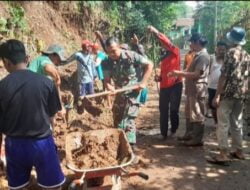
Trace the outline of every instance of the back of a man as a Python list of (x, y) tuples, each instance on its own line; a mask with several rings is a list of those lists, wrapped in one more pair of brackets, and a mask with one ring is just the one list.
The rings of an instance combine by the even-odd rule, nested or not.
[(31, 168), (36, 167), (38, 185), (45, 189), (60, 189), (60, 187), (65, 180), (64, 176), (61, 170), (59, 160), (55, 148), (55, 144), (52, 135), (53, 117), (61, 108), (60, 100), (57, 89), (53, 82), (44, 76), (32, 72), (26, 69), (27, 65), (27, 60), (24, 46), (19, 40), (9, 40), (0, 46), (0, 57), (3, 61), (5, 68), (10, 74), (0, 82), (0, 135), (5, 134), (6, 136), (5, 142), (7, 166), (7, 176), (10, 189), (21, 189), (25, 187), (29, 184)]
[(27, 70), (20, 70), (14, 72), (10, 74), (0, 82), (0, 90), (4, 93), (0, 93), (1, 109), (4, 115), (3, 121), (1, 124), (1, 131), (7, 135), (14, 137), (21, 137), (42, 138), (51, 135), (50, 123), (50, 119), (48, 116), (52, 117), (56, 113), (60, 107), (60, 102), (57, 101), (57, 93), (54, 84), (50, 80), (43, 76), (35, 74), (31, 71)]

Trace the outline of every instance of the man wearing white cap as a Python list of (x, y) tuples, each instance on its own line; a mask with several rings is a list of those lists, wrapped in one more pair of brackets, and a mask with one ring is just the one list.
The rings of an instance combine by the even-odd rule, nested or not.
[(225, 57), (224, 65), (222, 67), (216, 94), (213, 101), (213, 105), (218, 107), (217, 113), (218, 119), (217, 138), (220, 151), (219, 155), (211, 160), (208, 160), (216, 164), (222, 164), (226, 163), (229, 159), (228, 150), (228, 135), (229, 127), (231, 127), (232, 145), (233, 153), (232, 151), (230, 155), (235, 158), (240, 159), (245, 159), (242, 149), (242, 117), (244, 101), (246, 97), (246, 93), (248, 88), (249, 73), (250, 65), (250, 56), (246, 51), (242, 49), (242, 45), (246, 43), (245, 37), (246, 33), (244, 29), (240, 27), (234, 27), (227, 35), (227, 39), (229, 43), (230, 48)]

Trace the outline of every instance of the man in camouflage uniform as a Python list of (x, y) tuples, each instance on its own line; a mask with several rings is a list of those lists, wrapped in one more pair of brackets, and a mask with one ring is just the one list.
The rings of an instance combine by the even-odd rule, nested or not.
[(218, 85), (217, 90), (215, 97), (213, 101), (214, 106), (218, 106), (217, 114), (218, 118), (217, 138), (220, 151), (220, 155), (214, 158), (214, 163), (219, 163), (224, 162), (229, 160), (228, 153), (228, 135), (229, 127), (231, 127), (230, 131), (232, 138), (232, 148), (234, 149), (230, 156), (240, 159), (244, 159), (245, 157), (242, 150), (242, 127), (243, 125), (242, 120), (244, 101), (246, 97), (246, 93), (248, 89), (249, 72), (250, 62), (250, 57), (246, 51), (242, 49), (242, 45), (246, 43), (245, 37), (246, 33), (244, 29), (239, 27), (235, 27), (227, 34), (227, 38), (230, 44), (230, 48), (226, 55), (224, 63), (221, 70), (221, 74)]
[[(124, 130), (131, 145), (136, 143), (136, 127), (135, 120), (138, 114), (139, 110), (141, 90), (146, 87), (148, 79), (152, 71), (153, 65), (151, 61), (144, 57), (133, 51), (125, 50), (121, 49), (117, 38), (111, 37), (106, 40), (105, 45), (106, 50), (109, 56), (109, 58), (103, 62), (103, 68), (106, 86), (108, 90), (115, 90), (115, 88), (121, 88), (131, 86), (138, 84), (138, 90), (128, 91), (124, 93), (117, 94), (114, 103), (112, 110), (114, 115), (114, 125)], [(137, 65), (143, 65), (145, 68), (143, 78), (140, 80), (137, 75), (136, 70)], [(113, 86), (111, 83), (111, 78), (115, 84)]]

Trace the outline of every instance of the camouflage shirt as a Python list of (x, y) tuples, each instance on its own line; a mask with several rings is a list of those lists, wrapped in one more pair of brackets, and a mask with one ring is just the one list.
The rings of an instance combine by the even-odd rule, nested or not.
[(109, 77), (113, 79), (114, 82), (116, 87), (120, 87), (120, 88), (138, 83), (141, 80), (138, 76), (136, 70), (137, 72), (137, 67), (148, 64), (147, 58), (144, 57), (133, 51), (126, 50), (122, 50), (119, 60), (113, 60), (109, 58), (103, 62), (103, 66), (104, 76), (105, 78)]
[(226, 77), (226, 81), (225, 85), (224, 92), (221, 96), (225, 98), (230, 98), (245, 99), (246, 97), (246, 93), (248, 89), (249, 72), (250, 66), (250, 57), (248, 53), (244, 50), (243, 50), (241, 46), (239, 46), (229, 49), (228, 53), (226, 54), (224, 63), (222, 67), (221, 72)]

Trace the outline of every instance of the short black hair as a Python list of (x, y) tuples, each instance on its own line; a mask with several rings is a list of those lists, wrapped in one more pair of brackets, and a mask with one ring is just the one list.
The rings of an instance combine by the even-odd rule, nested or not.
[(227, 48), (228, 46), (226, 42), (222, 41), (218, 41), (217, 44), (217, 46), (223, 46)]
[(10, 39), (0, 45), (0, 57), (1, 59), (5, 58), (10, 60), (12, 63), (12, 64), (16, 65), (25, 61), (26, 57), (26, 53), (24, 44), (20, 41), (15, 39)]
[(119, 42), (118, 38), (114, 37), (109, 37), (105, 42), (105, 46), (108, 47), (112, 45), (114, 43), (119, 44)]
[(191, 38), (188, 40), (195, 43), (199, 43), (202, 47), (205, 47), (208, 42), (206, 38), (206, 37), (199, 33), (196, 33), (192, 34)]

